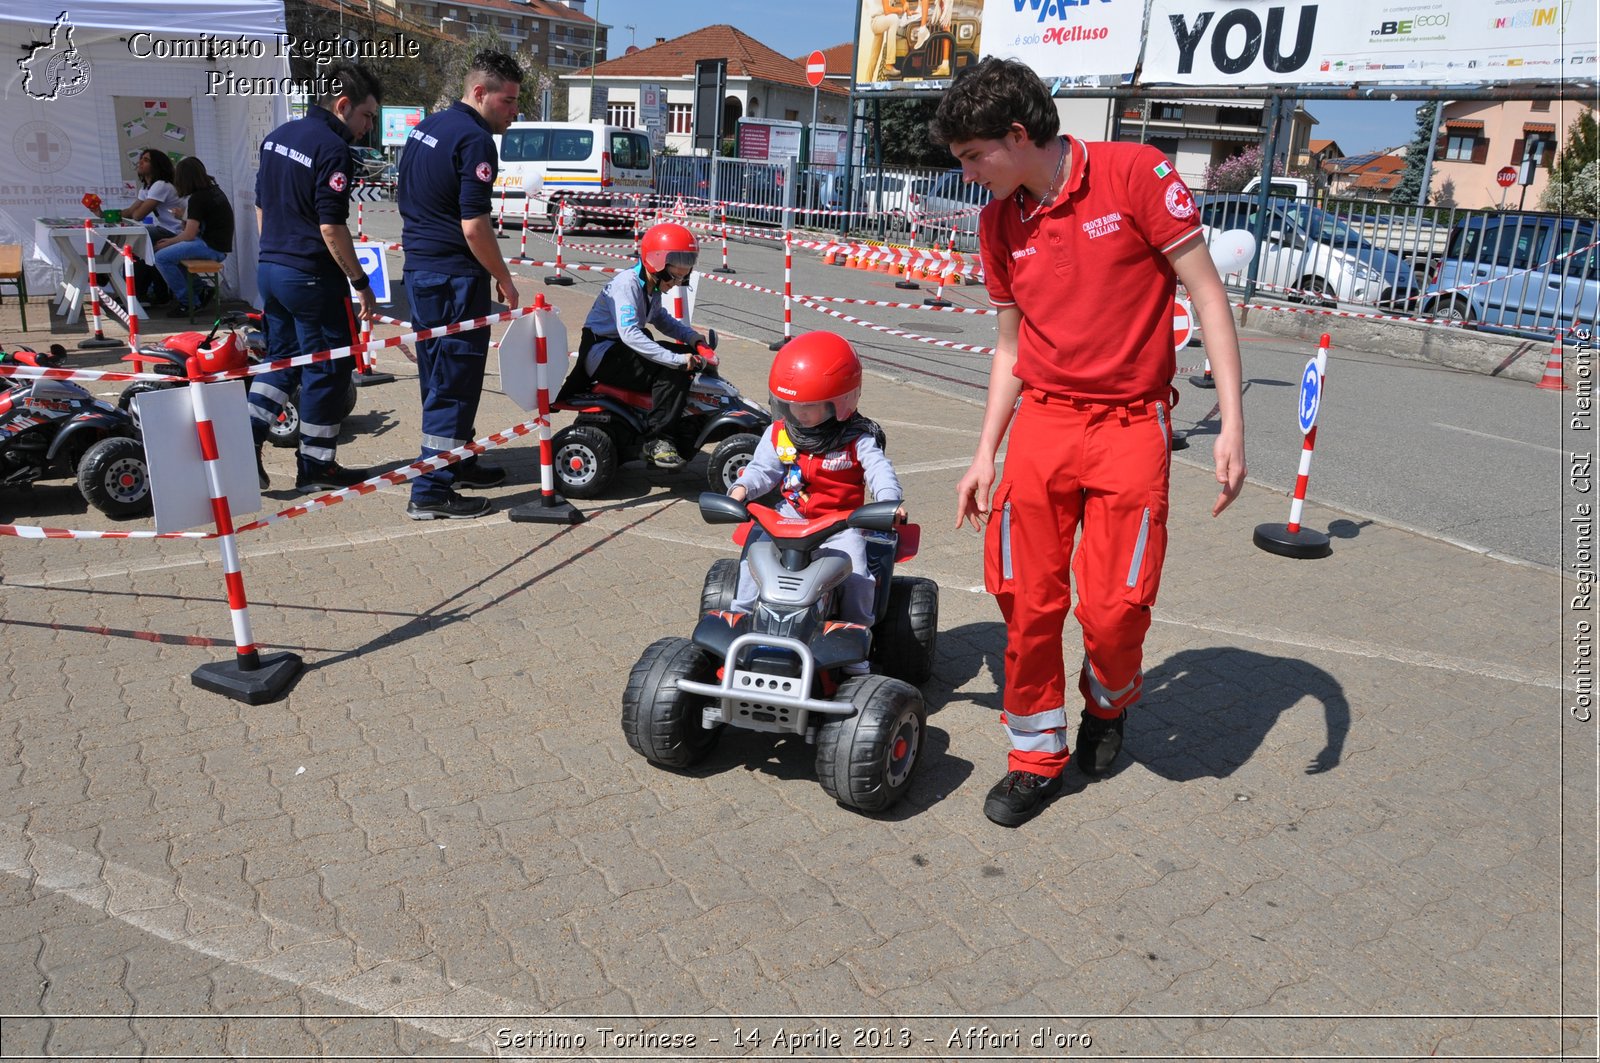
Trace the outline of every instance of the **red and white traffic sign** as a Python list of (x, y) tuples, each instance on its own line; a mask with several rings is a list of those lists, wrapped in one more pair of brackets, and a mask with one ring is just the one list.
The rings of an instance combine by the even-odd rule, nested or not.
[(1175, 350), (1184, 349), (1189, 343), (1192, 338), (1194, 330), (1192, 308), (1185, 298), (1175, 296), (1172, 308), (1172, 314), (1174, 341)]
[(807, 59), (807, 81), (813, 87), (820, 86), (826, 75), (826, 59), (822, 50), (814, 50)]
[(1499, 169), (1496, 174), (1496, 180), (1499, 185), (1504, 188), (1508, 188), (1516, 183), (1518, 176), (1518, 172), (1516, 168), (1511, 166), (1506, 166)]

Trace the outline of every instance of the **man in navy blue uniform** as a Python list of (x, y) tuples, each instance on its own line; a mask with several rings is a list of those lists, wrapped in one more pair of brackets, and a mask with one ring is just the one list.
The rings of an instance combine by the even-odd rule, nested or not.
[[(404, 279), (415, 325), (421, 330), (485, 316), (490, 312), (492, 279), (504, 304), (517, 307), (518, 292), (498, 244), (490, 214), (498, 155), (492, 135), (502, 134), (516, 117), (523, 73), (512, 56), (486, 50), (475, 55), (466, 76), (461, 100), (426, 118), (410, 132), (399, 166), (399, 207), (403, 223)], [(482, 388), (490, 330), (484, 327), (419, 342), (417, 360), (422, 406), (422, 460), (471, 442)], [(455, 487), (492, 487), (505, 481), (505, 470), (473, 458), (415, 478), (406, 514), (416, 520), (478, 517), (490, 510), (489, 500), (460, 496)]]
[[(305, 117), (276, 128), (262, 144), (256, 186), (257, 222), (261, 234), (258, 273), (269, 357), (273, 360), (349, 346), (355, 330), (348, 290), (353, 287), (360, 294), (360, 318), (369, 320), (377, 308), (369, 281), (358, 260), (347, 224), (353, 167), (349, 144), (366, 136), (377, 117), (382, 90), (374, 74), (357, 63), (337, 63), (324, 72), (329, 94), (309, 108)], [(249, 396), (261, 486), (269, 484), (260, 460), (260, 446), (298, 381), (299, 444), (296, 487), (303, 490), (331, 490), (351, 486), (371, 476), (369, 470), (341, 468), (335, 461), (337, 438), (354, 362), (347, 357), (254, 377)]]

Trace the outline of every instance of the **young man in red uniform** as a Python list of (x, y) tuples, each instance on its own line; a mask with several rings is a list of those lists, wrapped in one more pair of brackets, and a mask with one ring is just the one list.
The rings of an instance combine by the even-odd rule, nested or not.
[[(985, 815), (1003, 826), (1020, 826), (1060, 792), (1069, 755), (1062, 636), (1075, 577), (1085, 656), (1078, 686), (1085, 702), (1075, 742), (1080, 768), (1089, 776), (1106, 772), (1120, 749), (1126, 710), (1141, 694), (1142, 648), (1165, 554), (1174, 352), (1170, 312), (1176, 280), (1183, 281), (1204, 331), (1222, 423), (1213, 454), (1220, 490), (1213, 516), (1236, 498), (1246, 476), (1237, 339), (1226, 294), (1206, 248), (1194, 200), (1161, 151), (1132, 143), (1087, 143), (1059, 134), (1059, 119), (1047, 87), (1022, 62), (988, 58), (959, 75), (940, 105), (929, 132), (958, 159), (966, 180), (984, 185), (995, 197), (979, 217), (980, 244), (990, 300), (999, 311), (998, 336), (976, 458), (957, 486), (957, 524), (986, 530), (985, 585), (996, 596), (1007, 625), (1003, 721), (1012, 745), (1007, 773), (986, 796)], [(1003, 476), (995, 486), (995, 458), (1009, 426), (1012, 434)]]

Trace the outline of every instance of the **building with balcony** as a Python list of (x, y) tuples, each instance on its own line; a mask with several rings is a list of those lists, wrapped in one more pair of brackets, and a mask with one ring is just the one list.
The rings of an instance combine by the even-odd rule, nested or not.
[[(1120, 139), (1151, 144), (1166, 154), (1185, 181), (1197, 188), (1202, 187), (1205, 170), (1255, 145), (1265, 145), (1268, 132), (1265, 125), (1266, 101), (1258, 99), (1172, 99), (1124, 100), (1120, 114)], [(1298, 104), (1285, 124), (1286, 138), (1281, 135), (1277, 153), (1285, 160), (1297, 161), (1310, 155), (1310, 130), (1318, 121)]]
[[(1576, 100), (1457, 100), (1444, 105), (1434, 155), (1429, 201), (1448, 181), (1452, 182), (1455, 205), (1466, 208), (1504, 207), (1535, 209), (1549, 181), (1551, 166), (1573, 122), (1592, 105)], [(1530, 155), (1537, 159), (1531, 184), (1525, 188), (1519, 183), (1505, 189), (1496, 182), (1496, 174), (1507, 166), (1520, 171), (1524, 158)]]
[(438, 26), (440, 30), (467, 43), (494, 38), (504, 50), (527, 54), (538, 64), (559, 72), (588, 68), (608, 51), (608, 28), (585, 13), (585, 0), (376, 0), (381, 4), (395, 9), (412, 20)]

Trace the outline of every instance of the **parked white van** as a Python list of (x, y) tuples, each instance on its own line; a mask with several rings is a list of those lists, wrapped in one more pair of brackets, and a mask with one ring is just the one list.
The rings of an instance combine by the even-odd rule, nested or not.
[(583, 208), (634, 206), (653, 191), (653, 164), (649, 134), (600, 123), (514, 122), (502, 136), (495, 137), (501, 167), (495, 183), (496, 208), (504, 196), (508, 221), (520, 218), (526, 198), (528, 218), (553, 222), (553, 210), (565, 210), (564, 227), (574, 227), (587, 221), (620, 227), (630, 223), (618, 216)]

